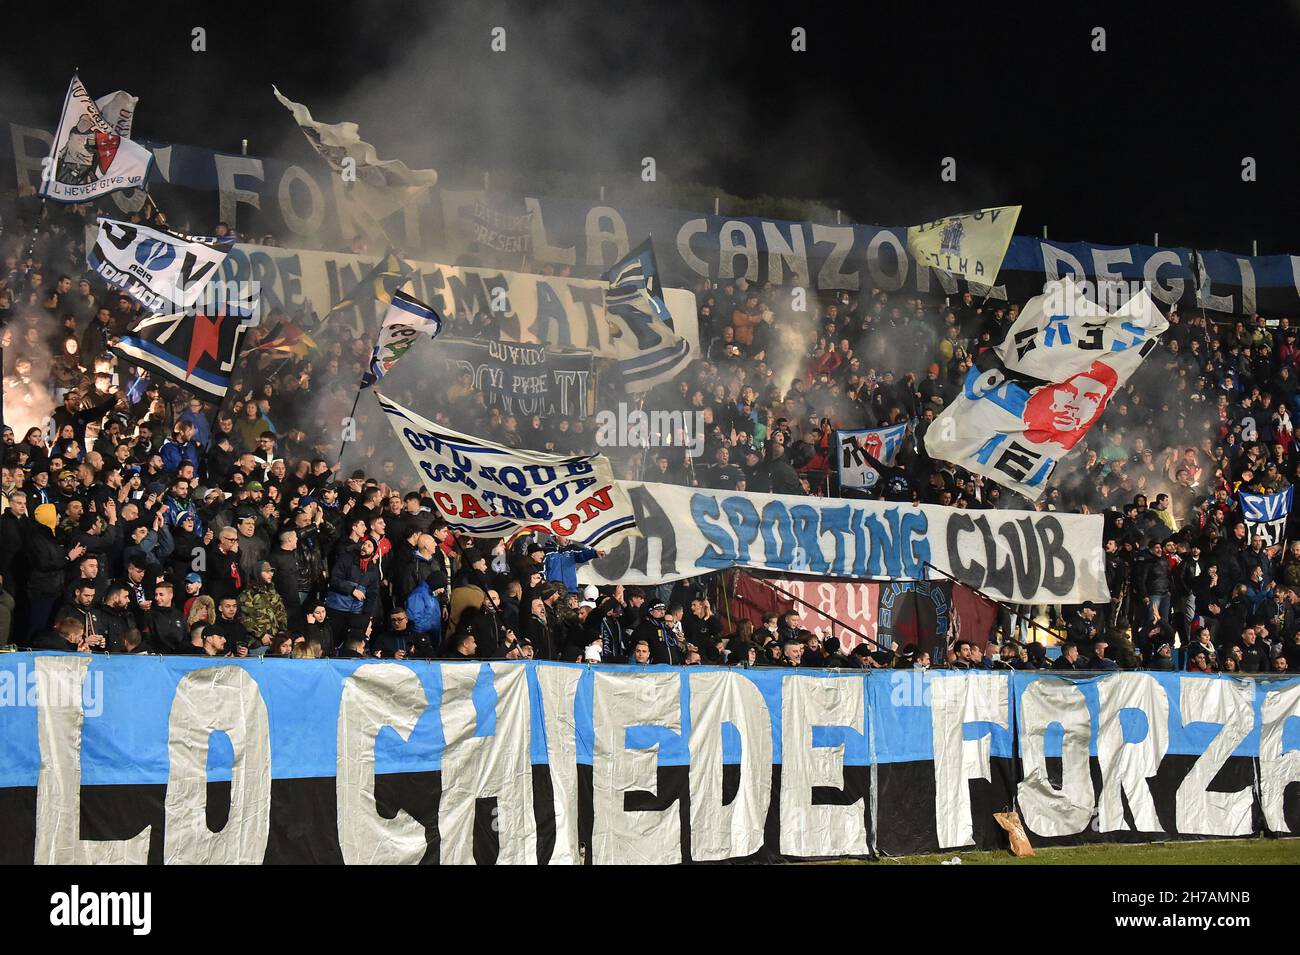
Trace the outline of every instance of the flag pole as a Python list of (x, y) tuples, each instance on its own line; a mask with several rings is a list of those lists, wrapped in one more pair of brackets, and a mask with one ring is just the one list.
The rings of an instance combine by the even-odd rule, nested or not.
[[(359, 384), (352, 408), (346, 419), (352, 422), (355, 428), (355, 416), (361, 394), (365, 387)], [(345, 429), (345, 435), (341, 442), (337, 460), (337, 467), (341, 466), (343, 455), (348, 442)]]

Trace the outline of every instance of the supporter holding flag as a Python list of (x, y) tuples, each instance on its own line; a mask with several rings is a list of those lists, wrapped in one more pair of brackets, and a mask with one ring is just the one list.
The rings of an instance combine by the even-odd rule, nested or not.
[(122, 190), (144, 187), (153, 159), (149, 150), (128, 138), (136, 99), (121, 91), (95, 101), (78, 76), (74, 74), (70, 82), (56, 130), (46, 173), (42, 180), (40, 196), (62, 203), (85, 203)]
[(437, 337), (443, 326), (443, 320), (436, 310), (415, 298), (405, 289), (410, 287), (409, 282), (406, 288), (394, 292), (373, 349), (368, 369), (362, 380), (362, 388), (367, 387), (383, 379), (396, 363), (422, 335), (432, 339)]

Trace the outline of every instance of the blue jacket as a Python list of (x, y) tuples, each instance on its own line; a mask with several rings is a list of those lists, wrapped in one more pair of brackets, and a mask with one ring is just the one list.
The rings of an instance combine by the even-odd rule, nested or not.
[(407, 597), (405, 606), (412, 630), (416, 633), (424, 634), (441, 632), (442, 615), (441, 604), (433, 594), (427, 580), (419, 582)]
[[(331, 574), (328, 593), (325, 602), (328, 609), (351, 613), (366, 613), (372, 615), (377, 608), (380, 582), (377, 563), (372, 559), (364, 571), (360, 566), (360, 552), (354, 548), (349, 548), (340, 555)], [(353, 595), (353, 591), (360, 589), (366, 596), (360, 601)]]
[(200, 465), (197, 447), (193, 441), (182, 443), (169, 437), (161, 447), (160, 454), (162, 458), (165, 472), (169, 474), (175, 474), (186, 460), (193, 465), (197, 475)]
[(578, 588), (577, 581), (577, 564), (585, 563), (597, 557), (597, 551), (591, 548), (571, 547), (563, 550), (551, 551), (545, 555), (543, 563), (543, 574), (546, 581), (561, 582), (569, 593), (576, 593)]

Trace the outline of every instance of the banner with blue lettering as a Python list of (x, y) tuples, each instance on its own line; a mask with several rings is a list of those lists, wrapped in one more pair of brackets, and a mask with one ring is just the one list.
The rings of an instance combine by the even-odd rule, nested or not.
[(1285, 542), (1288, 519), (1292, 508), (1294, 487), (1289, 486), (1283, 490), (1272, 494), (1259, 494), (1243, 491), (1239, 492), (1238, 497), (1243, 516), (1250, 536), (1262, 533), (1268, 546), (1275, 546)]
[(0, 658), (0, 863), (223, 864), (291, 863), (640, 864), (895, 854), (1007, 845), (991, 814), (1017, 808), (1034, 844), (1300, 834), (1300, 680), (1137, 672), (1064, 676), (1037, 672), (801, 671), (786, 668), (640, 667), (488, 661), (460, 663), (264, 659), (257, 660), (15, 653)]
[(1099, 515), (1005, 510), (977, 511), (934, 505), (736, 492), (637, 482), (618, 482), (628, 492), (638, 531), (619, 542), (605, 558), (579, 566), (579, 583), (656, 585), (734, 566), (779, 572), (883, 580), (923, 580), (933, 576), (932, 567), (991, 597), (1014, 603), (1073, 603), (1109, 600), (1102, 546), (1103, 521)]

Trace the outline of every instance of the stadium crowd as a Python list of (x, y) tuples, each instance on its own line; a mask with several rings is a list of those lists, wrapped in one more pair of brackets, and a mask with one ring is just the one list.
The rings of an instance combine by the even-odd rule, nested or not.
[[(20, 432), (4, 427), (0, 503), (0, 645), (99, 652), (305, 657), (472, 658), (801, 666), (1109, 669), (1134, 668), (1286, 673), (1300, 665), (1300, 541), (1274, 546), (1244, 524), (1233, 496), (1238, 490), (1281, 491), (1300, 471), (1291, 418), (1300, 408), (1297, 334), (1288, 321), (1172, 314), (1160, 346), (1120, 391), (1037, 505), (925, 453), (922, 436), (981, 354), (1000, 341), (1018, 308), (998, 301), (928, 299), (875, 290), (813, 297), (799, 310), (790, 288), (707, 282), (698, 285), (701, 354), (684, 373), (646, 396), (645, 408), (697, 414), (705, 427), (700, 458), (681, 447), (598, 449), (588, 421), (511, 415), (463, 378), (450, 387), (393, 394), (431, 418), (518, 448), (610, 452), (624, 477), (783, 494), (835, 494), (834, 429), (915, 423), (893, 466), (875, 462), (882, 477), (871, 496), (968, 508), (1032, 507), (1104, 514), (1110, 606), (1049, 607), (1049, 622), (1063, 644), (1054, 662), (1004, 616), (1000, 646), (958, 642), (938, 661), (922, 646), (842, 649), (801, 627), (798, 611), (753, 624), (720, 616), (711, 577), (651, 589), (578, 587), (577, 567), (598, 552), (526, 534), (508, 542), (459, 537), (446, 527), (377, 416), (360, 415), (353, 467), (336, 465), (341, 421), (372, 347), (336, 322), (312, 330), (318, 348), (306, 354), (246, 351), (221, 410), (164, 382), (143, 380), (107, 351), (140, 310), (87, 271), (82, 239), (91, 209), (40, 207), (0, 199), (0, 291), (6, 420), (37, 421)], [(492, 316), (457, 314), (444, 334), (491, 338)], [(599, 407), (626, 399), (612, 364), (601, 376)]]

